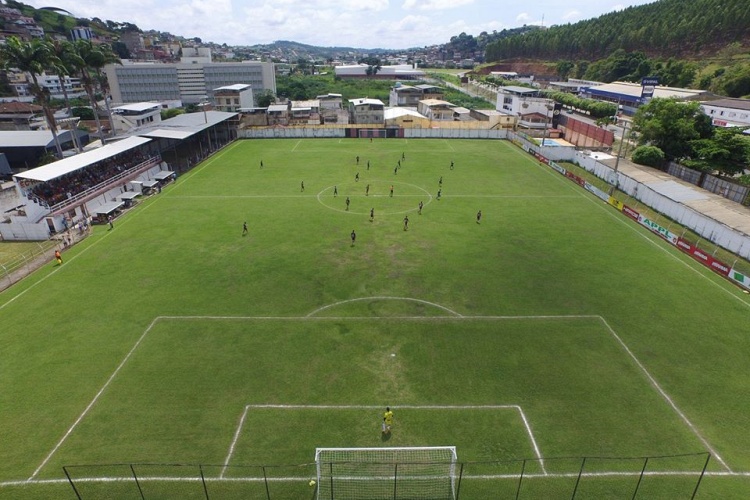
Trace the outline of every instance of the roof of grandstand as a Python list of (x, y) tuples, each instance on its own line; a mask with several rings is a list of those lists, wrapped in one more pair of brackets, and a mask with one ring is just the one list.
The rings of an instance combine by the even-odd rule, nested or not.
[(15, 175), (14, 177), (44, 182), (57, 178), (109, 158), (117, 155), (151, 141), (151, 139), (143, 137), (130, 137), (120, 141), (111, 143), (97, 149), (70, 157), (33, 169)]
[(216, 111), (212, 110), (210, 111), (181, 114), (169, 119), (154, 124), (148, 127), (142, 127), (133, 132), (138, 136), (175, 139), (184, 139), (220, 123), (237, 116), (239, 113)]

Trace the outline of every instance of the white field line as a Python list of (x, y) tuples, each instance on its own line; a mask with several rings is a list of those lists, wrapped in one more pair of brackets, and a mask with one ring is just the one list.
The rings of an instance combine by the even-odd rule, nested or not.
[(298, 141), (291, 150), (291, 152), (294, 152), (298, 146), (299, 146), (302, 141), (303, 140), (298, 140)]
[[(274, 320), (278, 321), (299, 320), (307, 321), (312, 320), (319, 321), (342, 320), (389, 320), (444, 321), (469, 320), (560, 319), (596, 319), (602, 322), (610, 333), (625, 350), (643, 372), (649, 380), (653, 388), (658, 392), (695, 434), (699, 439), (714, 455), (729, 473), (733, 472), (709, 444), (698, 430), (678, 407), (628, 347), (609, 325), (601, 315), (572, 315), (568, 316), (558, 315), (504, 316), (464, 316), (443, 306), (419, 299), (399, 297), (367, 297), (342, 301), (314, 310), (306, 316), (299, 317), (257, 316), (159, 316), (154, 319), (89, 404), (27, 481), (32, 481), (90, 410), (158, 320)], [(391, 317), (316, 317), (315, 314), (334, 306), (350, 302), (377, 299), (377, 298), (414, 301), (434, 306), (455, 315), (451, 317), (435, 317), (413, 316)]]
[[(382, 409), (383, 405), (310, 405), (288, 404), (252, 404), (246, 405), (230, 446), (222, 471), (219, 477), (223, 478), (233, 454), (235, 446), (246, 418), (247, 413), (251, 409), (309, 410), (369, 410)], [(521, 407), (517, 405), (394, 405), (393, 410), (499, 410), (514, 409), (518, 412), (523, 422), (536, 456), (544, 475), (547, 475), (544, 461), (528, 421)]]
[(671, 407), (694, 434), (712, 455), (728, 472), (733, 472), (726, 463), (697, 428), (678, 407), (672, 399), (660, 385), (635, 355), (607, 322), (604, 318), (600, 316), (600, 320), (608, 330), (612, 336), (622, 347), (625, 351), (642, 371), (648, 379), (653, 388), (658, 392), (667, 403)]
[[(234, 477), (230, 478), (214, 477), (202, 477), (187, 478), (183, 476), (176, 477), (168, 476), (139, 476), (137, 481), (142, 482), (205, 482), (227, 483), (238, 482), (250, 483), (261, 482), (308, 482), (310, 477), (293, 476), (268, 478), (252, 477)], [(8, 481), (0, 482), (0, 488), (15, 487), (25, 487), (31, 485), (56, 485), (69, 484), (68, 479), (44, 479), (46, 480), (20, 481)], [(85, 477), (72, 479), (76, 483), (134, 483), (134, 477)], [(639, 477), (641, 472), (605, 471), (599, 472), (583, 472), (579, 476), (589, 478), (612, 477)], [(647, 471), (642, 474), (648, 477), (691, 477), (700, 475), (700, 471)], [(484, 480), (518, 480), (521, 476), (516, 474), (478, 475), (464, 474), (461, 479)], [(524, 473), (523, 479), (554, 479), (578, 477), (579, 473), (550, 473), (546, 474)], [(706, 471), (703, 475), (707, 477), (750, 477), (750, 472), (718, 472)]]
[(444, 141), (448, 146), (452, 152), (456, 152), (456, 151), (453, 147), (449, 140), (445, 139), (444, 140)]
[(127, 354), (110, 376), (91, 401), (66, 432), (51, 451), (28, 479), (29, 482), (34, 479), (40, 471), (49, 461), (56, 452), (91, 409), (125, 364), (149, 332), (159, 319), (157, 316), (146, 329)]
[(238, 440), (246, 418), (250, 405), (246, 405), (230, 445), (228, 453), (220, 473), (219, 478), (224, 478), (225, 473), (232, 456), (234, 452), (235, 446)]
[[(516, 153), (525, 157), (529, 161), (549, 174), (559, 179), (560, 182), (567, 184), (582, 198), (592, 203), (618, 223), (622, 225), (659, 250), (718, 288), (750, 309), (750, 303), (741, 296), (733, 292), (737, 290), (735, 286), (730, 284), (725, 279), (719, 278), (711, 271), (704, 266), (695, 262), (690, 257), (683, 258), (682, 252), (677, 249), (677, 253), (670, 250), (674, 247), (664, 245), (662, 239), (649, 232), (644, 232), (641, 226), (633, 223), (614, 210), (600, 199), (586, 194), (586, 190), (582, 190), (571, 182), (549, 167), (541, 163), (532, 156), (514, 146)], [(730, 289), (722, 285), (730, 285)]]
[(451, 314), (457, 317), (463, 317), (459, 313), (441, 305), (431, 302), (419, 299), (404, 297), (377, 296), (373, 297), (365, 297), (341, 301), (321, 307), (309, 313), (306, 317), (311, 317), (321, 312), (330, 308), (349, 303), (372, 300), (391, 300), (415, 302), (435, 307)]

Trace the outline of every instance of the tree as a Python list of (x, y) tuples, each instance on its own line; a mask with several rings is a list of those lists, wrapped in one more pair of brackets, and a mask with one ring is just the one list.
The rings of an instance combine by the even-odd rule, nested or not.
[[(71, 42), (58, 40), (48, 39), (49, 44), (55, 57), (57, 63), (54, 68), (64, 95), (64, 101), (66, 109), (70, 112), (71, 107), (65, 82), (65, 77), (73, 74), (76, 67), (80, 64), (79, 58), (80, 58)], [(83, 148), (76, 133), (72, 131), (72, 139), (78, 151), (82, 152)]]
[(686, 166), (708, 172), (718, 171), (721, 175), (735, 175), (742, 172), (749, 167), (750, 159), (750, 138), (743, 135), (743, 127), (736, 128), (719, 128), (715, 129), (713, 137), (691, 141), (693, 153), (690, 159), (683, 162)]
[(682, 102), (675, 99), (654, 98), (647, 104), (640, 107), (633, 118), (633, 129), (640, 134), (639, 139), (639, 145), (651, 145), (660, 148), (664, 153), (667, 159), (685, 158), (690, 156), (692, 152), (690, 141), (712, 137), (712, 127), (710, 118), (703, 113), (698, 102)]
[(653, 167), (657, 168), (661, 168), (664, 162), (665, 158), (664, 152), (656, 146), (638, 146), (633, 152), (631, 158), (634, 163)]
[(275, 94), (269, 89), (264, 89), (255, 96), (255, 100), (256, 106), (261, 107), (267, 107), (275, 102), (276, 98)]
[(93, 110), (98, 132), (103, 143), (105, 142), (99, 117), (99, 115), (96, 111), (98, 107), (95, 95), (95, 91), (97, 86), (101, 88), (104, 98), (105, 106), (111, 122), (111, 118), (107, 93), (106, 78), (102, 75), (101, 71), (107, 64), (122, 63), (111, 50), (108, 45), (93, 45), (89, 40), (78, 40), (74, 46), (79, 56), (76, 69), (81, 78), (82, 83), (89, 98), (90, 104)]
[(30, 74), (32, 79), (31, 92), (42, 107), (47, 125), (52, 134), (59, 158), (62, 158), (62, 150), (57, 133), (57, 125), (50, 105), (48, 92), (39, 84), (37, 76), (42, 74), (56, 63), (50, 44), (40, 39), (35, 38), (29, 42), (25, 42), (14, 36), (6, 38), (6, 43), (0, 46), (0, 59), (5, 69), (15, 68)]
[(130, 56), (130, 54), (126, 44), (120, 41), (112, 42), (112, 49), (115, 54), (121, 59), (128, 59)]

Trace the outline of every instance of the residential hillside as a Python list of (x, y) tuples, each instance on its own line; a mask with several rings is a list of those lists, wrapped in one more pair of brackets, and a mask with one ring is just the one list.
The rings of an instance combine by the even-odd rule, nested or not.
[(660, 0), (653, 3), (626, 9), (573, 24), (554, 26), (545, 30), (535, 30), (521, 35), (498, 40), (486, 47), (486, 61), (496, 61), (516, 58), (553, 60), (558, 59), (574, 60), (579, 59), (595, 60), (607, 57), (618, 49), (643, 52), (651, 57), (666, 58), (672, 57), (693, 58), (701, 55), (714, 53), (731, 43), (750, 44), (750, 0)]

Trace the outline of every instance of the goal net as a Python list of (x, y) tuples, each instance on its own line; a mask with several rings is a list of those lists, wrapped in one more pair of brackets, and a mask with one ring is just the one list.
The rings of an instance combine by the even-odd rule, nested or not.
[(317, 500), (387, 500), (451, 500), (455, 499), (457, 457), (455, 447), (408, 447), (392, 448), (316, 448), (317, 486)]

